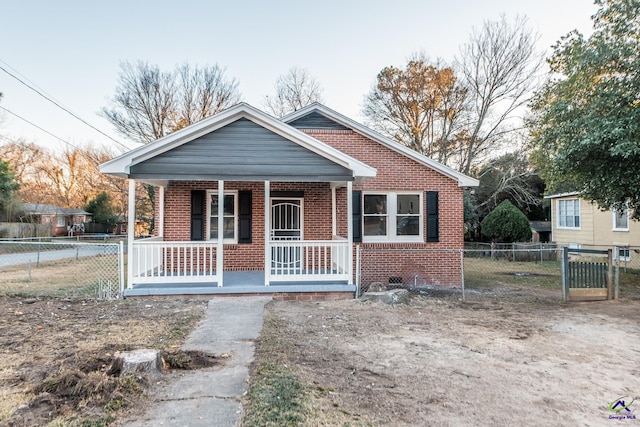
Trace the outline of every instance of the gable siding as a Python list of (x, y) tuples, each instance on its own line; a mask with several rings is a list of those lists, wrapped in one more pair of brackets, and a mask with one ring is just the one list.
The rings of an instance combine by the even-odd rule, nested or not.
[(132, 167), (130, 177), (134, 179), (180, 179), (211, 180), (218, 179), (244, 181), (272, 180), (287, 181), (337, 181), (352, 180), (352, 173), (347, 169), (309, 150), (246, 119), (240, 119), (224, 127)]
[(334, 121), (326, 117), (319, 113), (314, 111), (287, 124), (298, 129), (313, 129), (336, 130), (350, 130), (350, 129), (341, 124)]

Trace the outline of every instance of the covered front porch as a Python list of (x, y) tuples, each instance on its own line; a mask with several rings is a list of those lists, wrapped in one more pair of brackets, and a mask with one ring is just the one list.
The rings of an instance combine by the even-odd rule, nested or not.
[(128, 256), (128, 281), (124, 296), (187, 294), (230, 294), (296, 292), (355, 292), (353, 277), (353, 251), (348, 238), (335, 237), (329, 241), (279, 240), (267, 241), (264, 268), (260, 270), (224, 270), (224, 245), (219, 242), (165, 241), (162, 236), (150, 238), (133, 240)]
[[(328, 289), (354, 290), (353, 219), (353, 184), (376, 176), (376, 169), (246, 104), (240, 104), (227, 110), (116, 158), (102, 165), (102, 171), (129, 179), (128, 252), (127, 288), (125, 294), (252, 293), (295, 292), (322, 292)], [(136, 181), (156, 187), (155, 238), (134, 239)]]

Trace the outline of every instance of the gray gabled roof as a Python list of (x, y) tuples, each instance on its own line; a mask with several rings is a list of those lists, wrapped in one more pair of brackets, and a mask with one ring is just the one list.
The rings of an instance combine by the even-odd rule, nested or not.
[(193, 180), (209, 180), (222, 179), (226, 180), (337, 181), (358, 180), (376, 176), (376, 169), (245, 103), (241, 103), (162, 138), (123, 154), (101, 165), (101, 172), (161, 185), (172, 179)]
[(294, 112), (282, 118), (285, 123), (294, 124), (297, 122), (303, 121), (306, 117), (310, 117), (312, 123), (321, 123), (325, 128), (328, 126), (326, 122), (322, 122), (317, 116), (318, 114), (334, 122), (338, 125), (348, 128), (374, 141), (442, 174), (457, 181), (459, 187), (475, 187), (479, 185), (478, 180), (461, 173), (421, 154), (347, 117), (319, 103), (315, 103)]

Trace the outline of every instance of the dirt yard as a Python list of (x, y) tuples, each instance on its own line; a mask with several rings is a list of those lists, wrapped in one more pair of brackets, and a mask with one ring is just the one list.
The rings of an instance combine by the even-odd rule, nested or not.
[[(304, 425), (350, 426), (365, 425), (415, 426), (430, 425), (608, 425), (610, 416), (640, 416), (640, 300), (564, 304), (540, 294), (517, 302), (495, 297), (497, 290), (485, 300), (461, 303), (457, 295), (413, 296), (409, 305), (388, 305), (347, 300), (321, 303), (269, 302), (262, 336), (272, 340), (271, 347), (258, 343), (255, 366), (271, 357), (264, 351), (269, 348), (300, 381), (304, 392)], [(106, 303), (76, 299), (0, 297), (0, 425), (17, 426), (118, 425), (119, 421), (136, 414), (162, 382), (150, 384), (142, 377), (116, 377), (108, 372), (116, 351), (154, 347), (173, 355), (176, 360), (184, 362), (186, 356), (175, 352), (205, 310), (207, 300), (161, 299), (134, 299)], [(608, 408), (619, 398), (627, 403), (637, 398), (628, 411), (613, 412)]]
[[(494, 425), (501, 426), (524, 425), (608, 425), (610, 416), (640, 415), (640, 301), (575, 303), (543, 302), (488, 302), (460, 303), (458, 297), (413, 297), (410, 304), (393, 306), (349, 300), (321, 303), (272, 302), (267, 305), (266, 328), (285, 342), (287, 368), (297, 375), (306, 389), (306, 425), (391, 425), (395, 426), (450, 425), (461, 426)], [(627, 403), (636, 398), (629, 411), (612, 412), (608, 407), (619, 398)], [(257, 364), (266, 357), (258, 347)]]
[(162, 350), (166, 359), (190, 368), (189, 354), (182, 354), (178, 348), (203, 314), (207, 300), (167, 299), (130, 299), (123, 301), (97, 303), (93, 300), (49, 298), (25, 298), (0, 296), (0, 426), (30, 426), (45, 425), (56, 426), (83, 425), (98, 427), (111, 424), (128, 412), (134, 412), (143, 406), (152, 387), (144, 376), (121, 376), (109, 371), (116, 352), (144, 348)]

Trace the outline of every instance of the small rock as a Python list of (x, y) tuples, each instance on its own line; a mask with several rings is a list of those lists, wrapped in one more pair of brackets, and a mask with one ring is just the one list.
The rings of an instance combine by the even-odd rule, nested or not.
[(409, 294), (408, 290), (404, 289), (392, 289), (394, 290), (379, 292), (367, 292), (359, 299), (362, 301), (366, 301), (381, 302), (387, 304), (395, 304), (408, 303), (409, 299)]

